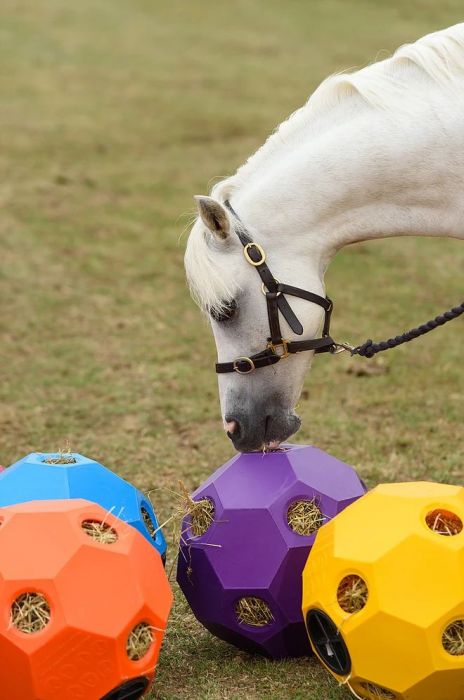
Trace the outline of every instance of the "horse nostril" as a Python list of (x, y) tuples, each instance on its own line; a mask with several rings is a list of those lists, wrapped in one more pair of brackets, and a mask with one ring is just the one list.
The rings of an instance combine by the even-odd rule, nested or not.
[(225, 419), (224, 426), (227, 432), (227, 436), (231, 439), (235, 439), (239, 437), (241, 431), (241, 427), (239, 422), (234, 419), (229, 420)]
[(225, 419), (224, 422), (224, 427), (227, 432), (232, 434), (236, 431), (237, 427), (237, 423), (234, 419), (229, 420)]

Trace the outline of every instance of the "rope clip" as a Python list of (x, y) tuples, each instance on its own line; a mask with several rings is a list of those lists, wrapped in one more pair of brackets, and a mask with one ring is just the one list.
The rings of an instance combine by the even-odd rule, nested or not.
[(332, 354), (339, 354), (348, 351), (353, 355), (356, 348), (353, 346), (347, 343), (334, 343), (334, 349), (332, 350)]

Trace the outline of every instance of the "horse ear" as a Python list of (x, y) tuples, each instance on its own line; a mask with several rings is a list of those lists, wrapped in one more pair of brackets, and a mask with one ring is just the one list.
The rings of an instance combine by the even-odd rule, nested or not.
[(230, 232), (230, 222), (225, 208), (218, 202), (212, 198), (207, 196), (195, 196), (195, 198), (200, 216), (203, 222), (210, 232), (221, 240), (225, 240)]

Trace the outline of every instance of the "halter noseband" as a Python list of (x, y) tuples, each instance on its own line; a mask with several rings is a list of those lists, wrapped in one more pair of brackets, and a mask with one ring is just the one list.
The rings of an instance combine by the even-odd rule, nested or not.
[[(216, 363), (216, 373), (226, 373), (234, 371), (240, 374), (248, 374), (259, 368), (273, 365), (292, 354), (312, 350), (316, 353), (331, 352), (337, 352), (337, 345), (330, 335), (330, 322), (333, 304), (330, 299), (302, 289), (281, 283), (274, 277), (266, 263), (266, 255), (261, 245), (251, 240), (247, 231), (242, 226), (235, 231), (243, 247), (243, 251), (246, 261), (256, 269), (262, 281), (262, 291), (266, 298), (270, 333), (265, 350), (249, 357), (243, 356), (232, 362)], [(302, 336), (303, 327), (288, 303), (284, 295), (299, 297), (322, 307), (325, 312), (324, 324), (321, 338), (298, 341), (290, 341), (283, 338), (279, 321), (279, 311), (294, 333)], [(241, 224), (240, 220), (228, 200), (224, 204)]]

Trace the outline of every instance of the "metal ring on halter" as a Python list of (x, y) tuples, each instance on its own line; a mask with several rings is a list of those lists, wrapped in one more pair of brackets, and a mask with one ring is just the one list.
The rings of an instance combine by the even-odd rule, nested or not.
[[(238, 358), (234, 361), (233, 366), (234, 371), (235, 371), (240, 374), (247, 374), (253, 372), (255, 369), (255, 365), (252, 359), (248, 358), (250, 357), (243, 356)], [(249, 369), (244, 370), (240, 370), (238, 366), (239, 362), (247, 362), (249, 367)]]
[[(245, 257), (248, 263), (249, 263), (253, 266), (257, 267), (263, 264), (266, 259), (266, 255), (264, 249), (258, 244), (253, 242), (249, 242), (244, 246), (243, 251)], [(261, 257), (259, 261), (255, 261), (251, 258), (249, 253), (249, 249), (254, 248), (259, 252)]]
[[(266, 295), (268, 291), (264, 283), (264, 281), (261, 286), (261, 288), (263, 295)], [(277, 297), (281, 295), (283, 293), (280, 291), (279, 290), (276, 294)], [(274, 281), (278, 284), (280, 283), (278, 279), (274, 277)]]
[(339, 354), (343, 352), (348, 351), (352, 353), (355, 349), (355, 347), (347, 343), (334, 343), (334, 349), (330, 352), (333, 354)]

